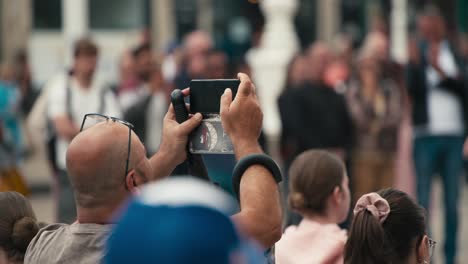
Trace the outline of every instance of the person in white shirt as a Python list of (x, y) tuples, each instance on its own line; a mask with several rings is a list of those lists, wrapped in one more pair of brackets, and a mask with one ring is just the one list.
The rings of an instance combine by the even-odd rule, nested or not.
[(425, 12), (419, 17), (418, 24), (423, 40), (420, 44), (419, 51), (411, 57), (408, 67), (408, 91), (411, 99), (414, 130), (414, 154), (415, 170), (417, 178), (417, 193), (418, 201), (426, 210), (430, 210), (430, 204), (432, 177), (436, 174), (440, 175), (443, 182), (445, 216), (445, 231), (446, 237), (444, 245), (445, 263), (456, 263), (457, 239), (459, 216), (459, 206), (460, 181), (463, 170), (462, 148), (468, 125), (468, 92), (462, 78), (462, 64), (457, 55), (457, 51), (447, 37), (444, 20), (436, 8), (426, 8)]
[(56, 184), (57, 188), (58, 200), (57, 220), (60, 222), (70, 223), (76, 220), (76, 211), (72, 189), (67, 175), (65, 158), (66, 150), (70, 142), (79, 132), (83, 116), (87, 113), (99, 113), (117, 117), (121, 117), (121, 113), (120, 108), (112, 91), (101, 81), (95, 78), (95, 73), (98, 56), (98, 48), (90, 39), (80, 39), (75, 43), (74, 52), (74, 60), (71, 72), (61, 73), (48, 83), (48, 101), (47, 115), (52, 125), (56, 135), (55, 150), (55, 163), (57, 170)]

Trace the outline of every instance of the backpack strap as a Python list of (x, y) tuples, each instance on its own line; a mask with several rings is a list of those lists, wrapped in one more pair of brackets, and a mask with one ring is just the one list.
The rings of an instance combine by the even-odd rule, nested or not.
[[(66, 112), (68, 117), (72, 120), (74, 119), (71, 107), (72, 101), (71, 80), (72, 74), (70, 71), (67, 75), (65, 83), (66, 103)], [(109, 89), (111, 88), (106, 87), (106, 88), (101, 90), (100, 93), (100, 102), (98, 110), (98, 113), (103, 114), (106, 109), (106, 102), (105, 97), (107, 92), (112, 90)]]
[(71, 81), (72, 73), (73, 72), (69, 71), (66, 76), (65, 83), (65, 87), (66, 105), (66, 113), (69, 118), (73, 121), (73, 115), (71, 107), (72, 100)]
[(99, 112), (97, 113), (104, 114), (104, 111), (107, 110), (106, 107), (106, 102), (105, 97), (107, 93), (108, 92), (112, 92), (111, 88), (110, 87), (106, 87), (100, 91), (100, 99)]

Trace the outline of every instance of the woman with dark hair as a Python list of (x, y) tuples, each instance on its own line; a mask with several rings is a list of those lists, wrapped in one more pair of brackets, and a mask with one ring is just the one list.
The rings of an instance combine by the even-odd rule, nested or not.
[(435, 242), (428, 237), (426, 231), (426, 221), (425, 212), (423, 208), (415, 203), (406, 193), (393, 189), (385, 189), (375, 193), (370, 193), (363, 196), (358, 200), (354, 210), (354, 218), (350, 230), (345, 252), (345, 264), (356, 264), (377, 263), (381, 264), (402, 263), (412, 264), (419, 263), (429, 264), (435, 244)]
[(275, 250), (276, 264), (325, 263), (343, 263), (343, 252), (347, 237), (346, 232), (336, 225), (345, 221), (348, 214), (350, 203), (350, 195), (347, 176), (344, 164), (337, 156), (326, 151), (310, 150), (298, 156), (291, 165), (290, 172), (290, 191), (288, 199), (290, 207), (304, 218), (298, 226), (291, 226), (286, 229), (280, 241), (276, 243)]
[(23, 263), (24, 255), (29, 244), (33, 237), (37, 234), (39, 227), (35, 215), (29, 202), (24, 196), (16, 192), (0, 192), (0, 263), (5, 264), (18, 264)]

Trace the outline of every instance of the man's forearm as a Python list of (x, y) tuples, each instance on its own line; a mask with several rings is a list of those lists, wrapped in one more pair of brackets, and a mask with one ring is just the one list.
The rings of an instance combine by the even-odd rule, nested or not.
[(278, 187), (269, 170), (260, 165), (253, 165), (246, 170), (241, 180), (240, 187), (240, 202), (241, 212), (233, 216), (234, 221), (243, 232), (260, 243), (265, 248), (271, 247), (274, 243), (278, 241), (281, 235), (282, 212), (280, 202), (280, 197)]
[(251, 154), (258, 154), (263, 153), (263, 151), (257, 141), (250, 142), (246, 141), (244, 141), (238, 140), (240, 141), (233, 140), (233, 143), (235, 155), (237, 160), (241, 159), (241, 158)]
[(58, 135), (61, 137), (71, 141), (79, 132), (79, 128), (77, 128), (73, 122), (67, 117), (58, 117), (54, 119), (54, 125)]
[[(249, 236), (253, 238), (266, 248), (270, 247), (281, 237), (281, 227), (282, 215), (279, 191), (278, 186), (271, 173), (268, 169), (260, 165), (253, 165), (248, 168), (242, 176), (240, 184), (240, 194), (239, 192), (241, 212), (232, 217), (241, 230)], [(257, 142), (241, 142), (234, 140), (234, 147), (237, 160), (248, 155), (253, 154), (264, 153)]]
[(170, 175), (175, 168), (178, 164), (172, 156), (168, 154), (163, 151), (159, 151), (153, 155), (150, 159), (151, 168), (152, 170), (152, 175), (151, 173), (152, 178), (149, 180), (157, 180)]

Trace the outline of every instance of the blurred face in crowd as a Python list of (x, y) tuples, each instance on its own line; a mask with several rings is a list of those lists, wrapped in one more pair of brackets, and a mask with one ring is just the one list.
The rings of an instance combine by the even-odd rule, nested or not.
[(309, 71), (308, 70), (309, 81), (316, 82), (322, 80), (324, 72), (327, 66), (332, 58), (332, 54), (329, 48), (323, 43), (314, 43), (309, 49), (307, 54)]
[(213, 52), (215, 53), (210, 54), (207, 59), (208, 69), (207, 73), (209, 74), (208, 78), (213, 79), (223, 79), (227, 77), (227, 65), (228, 61), (227, 57), (224, 53), (220, 52)]
[[(377, 62), (373, 57), (369, 56), (363, 56), (363, 57), (359, 59), (358, 63), (359, 63), (358, 71), (360, 80), (365, 84), (374, 84), (377, 80), (379, 66)], [(364, 85), (364, 87), (374, 87), (374, 85)]]
[(184, 47), (186, 54), (186, 55), (189, 59), (196, 56), (205, 55), (213, 48), (213, 45), (212, 40), (209, 34), (203, 31), (194, 31), (187, 36), (184, 42)]
[(134, 77), (135, 70), (135, 66), (133, 58), (130, 53), (125, 53), (121, 59), (120, 64), (120, 76), (121, 80), (127, 80)]
[(191, 78), (206, 78), (207, 74), (207, 63), (206, 56), (200, 55), (199, 55), (192, 57), (188, 62), (187, 69), (188, 73)]
[(446, 25), (444, 19), (440, 16), (433, 16), (431, 20), (433, 24), (433, 28), (434, 36), (435, 40), (439, 40), (443, 39), (446, 33)]
[(148, 81), (149, 80), (152, 64), (152, 55), (151, 50), (147, 49), (140, 52), (135, 58), (135, 65), (136, 71), (139, 77), (140, 78), (144, 81)]
[(81, 53), (83, 54), (79, 54), (75, 57), (75, 61), (74, 70), (75, 74), (83, 76), (87, 78), (91, 78), (93, 75), (96, 69), (97, 63), (97, 54)]
[(433, 14), (435, 15), (423, 15), (419, 17), (417, 25), (418, 26), (418, 30), (422, 38), (427, 41), (438, 41), (445, 36), (445, 22), (444, 20), (441, 16)]
[(299, 85), (306, 81), (307, 77), (307, 61), (306, 57), (302, 56), (297, 56), (292, 63), (289, 73), (289, 77), (290, 79), (291, 85), (296, 86), (294, 85)]
[(377, 60), (381, 62), (386, 61), (389, 55), (389, 45), (387, 36), (379, 32), (373, 32), (368, 35), (365, 40), (364, 47), (367, 51), (366, 52), (371, 56)]
[(349, 70), (348, 66), (345, 62), (339, 61), (335, 61), (328, 66), (324, 74), (324, 83), (331, 87), (334, 87), (340, 83), (347, 80), (349, 77)]
[(426, 40), (430, 39), (432, 34), (431, 31), (432, 31), (431, 26), (432, 26), (431, 24), (430, 17), (425, 15), (419, 17), (417, 23), (418, 31), (422, 38)]

